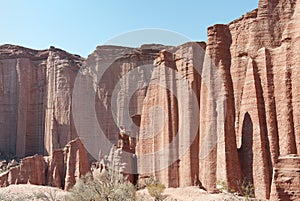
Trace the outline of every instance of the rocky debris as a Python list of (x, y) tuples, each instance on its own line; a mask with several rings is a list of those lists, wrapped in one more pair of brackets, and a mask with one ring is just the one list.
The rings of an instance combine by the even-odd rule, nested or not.
[(19, 165), (19, 161), (18, 163), (15, 159), (13, 159), (7, 164), (7, 168), (15, 167), (15, 166)]
[(0, 186), (2, 187), (7, 186), (13, 184), (24, 184), (47, 185), (64, 189), (68, 190), (75, 184), (77, 179), (86, 174), (90, 172), (87, 153), (80, 139), (77, 138), (68, 143), (64, 149), (58, 150), (54, 150), (52, 156), (46, 157), (40, 155), (36, 155), (24, 158), (19, 165), (10, 168), (4, 173), (0, 174)]
[(92, 174), (96, 177), (104, 171), (109, 169), (113, 169), (113, 170), (123, 174), (123, 175), (127, 177), (128, 181), (129, 181), (135, 185), (137, 184), (137, 167), (135, 155), (132, 151), (131, 147), (128, 140), (126, 139), (125, 139), (127, 142), (124, 141), (124, 137), (125, 133), (119, 135), (123, 135), (123, 137), (118, 139), (120, 140), (119, 141), (118, 146), (113, 145), (110, 150), (109, 154), (103, 156), (99, 156), (99, 161), (97, 162), (93, 162), (91, 166)]
[(7, 161), (6, 160), (2, 160), (1, 162), (0, 160), (0, 170), (6, 169), (7, 167)]
[(299, 185), (300, 187), (300, 157), (297, 155), (289, 155), (281, 157), (280, 157), (275, 165), (273, 175), (272, 184), (271, 199), (269, 200), (280, 200), (284, 201), (293, 200), (299, 200), (300, 196)]
[(127, 176), (128, 180), (135, 185), (137, 184), (138, 177), (137, 166), (136, 149), (135, 151), (136, 145), (136, 138), (130, 136), (130, 133), (129, 133), (124, 129), (120, 131), (120, 132), (118, 140), (117, 149), (120, 149), (120, 160), (124, 165), (125, 166), (123, 172), (124, 175)]

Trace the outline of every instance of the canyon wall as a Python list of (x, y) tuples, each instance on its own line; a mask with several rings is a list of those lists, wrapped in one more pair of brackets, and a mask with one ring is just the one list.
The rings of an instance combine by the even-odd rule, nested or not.
[[(138, 127), (130, 120), (135, 118), (138, 124), (150, 76), (152, 72), (152, 64), (156, 54), (166, 47), (161, 45), (144, 45), (140, 48), (131, 48), (112, 46), (99, 46), (86, 60), (80, 56), (71, 54), (54, 47), (39, 51), (13, 45), (1, 45), (0, 50), (0, 68), (1, 72), (0, 79), (0, 152), (6, 157), (22, 157), (37, 154), (49, 154), (54, 150), (65, 146), (69, 141), (78, 137), (77, 132), (86, 132), (82, 137), (88, 135), (87, 144), (89, 138), (95, 134), (94, 130), (95, 124), (84, 123), (84, 127), (75, 126), (72, 107), (74, 86), (77, 75), (81, 75), (82, 71), (87, 67), (94, 73), (96, 86), (95, 105), (91, 110), (96, 111), (97, 120), (108, 140), (113, 144), (117, 143), (120, 126), (133, 130), (132, 135), (137, 137)], [(134, 78), (126, 74), (136, 68)], [(82, 82), (78, 91), (86, 92)], [(77, 115), (84, 117), (84, 111), (79, 111)], [(139, 80), (134, 86), (132, 80)], [(126, 110), (130, 110), (129, 115)]]
[[(16, 48), (13, 46), (6, 45), (1, 47), (1, 56), (0, 67), (1, 71), (0, 80), (0, 102), (1, 106), (0, 119), (0, 134), (1, 138), (0, 143), (0, 151), (11, 155), (23, 156), (26, 154), (42, 153), (44, 148), (42, 135), (44, 130), (44, 114), (45, 84), (46, 80), (44, 76), (46, 72), (44, 66), (46, 65), (45, 61), (49, 54), (45, 51), (36, 51), (23, 48)], [(26, 144), (32, 148), (26, 150)], [(26, 138), (26, 137), (30, 133), (30, 137)]]
[(143, 45), (139, 48), (134, 48), (115, 46), (100, 46), (88, 57), (84, 63), (84, 67), (78, 76), (75, 83), (75, 88), (73, 92), (73, 100), (74, 121), (76, 125), (76, 130), (85, 143), (88, 150), (93, 157), (97, 159), (99, 154), (105, 155), (110, 152), (111, 146), (116, 145), (118, 141), (119, 134), (123, 129), (131, 137), (135, 139), (138, 138), (140, 120), (142, 111), (144, 98), (145, 98), (153, 69), (153, 61), (160, 50), (167, 47), (160, 45)]
[(81, 57), (67, 53), (64, 51), (52, 47), (48, 50), (38, 51), (17, 46), (9, 45), (4, 45), (0, 47), (0, 67), (1, 71), (0, 80), (0, 95), (1, 112), (0, 119), (0, 150), (4, 155), (22, 157), (37, 154), (43, 154), (52, 153), (53, 148), (61, 148), (69, 141), (77, 136), (71, 120), (71, 106), (72, 82), (74, 79), (82, 61)]
[(199, 131), (198, 127), (199, 115), (199, 88), (201, 81), (200, 75), (202, 67), (204, 55), (205, 43), (189, 43), (162, 51), (154, 61), (154, 68), (145, 99), (141, 116), (141, 121), (139, 137), (137, 149), (138, 159), (138, 163), (140, 178), (146, 178), (155, 172), (155, 176), (165, 183), (172, 187), (192, 185), (195, 174), (198, 177), (199, 166), (198, 162), (199, 144)]
[[(297, 171), (283, 175), (283, 161), (297, 162), (300, 151), (300, 83), (298, 79), (300, 75), (300, 25), (300, 0), (261, 0), (257, 8), (228, 24), (219, 24), (209, 27), (207, 42), (191, 42), (175, 47), (156, 45), (144, 45), (139, 48), (133, 48), (114, 46), (99, 46), (86, 60), (53, 47), (47, 50), (39, 51), (11, 45), (0, 46), (0, 152), (8, 157), (14, 156), (21, 157), (36, 154), (48, 154), (80, 135), (90, 154), (94, 159), (99, 155), (108, 153), (112, 145), (118, 142), (119, 133), (125, 131), (131, 139), (137, 139), (136, 151), (138, 171), (140, 181), (153, 175), (169, 187), (181, 187), (200, 184), (210, 192), (215, 192), (217, 182), (225, 182), (229, 188), (243, 193), (242, 185), (246, 183), (253, 185), (255, 197), (263, 199), (268, 198), (297, 199), (293, 197), (294, 188), (298, 181)], [(288, 188), (284, 183), (284, 177), (292, 177), (293, 189), (284, 194), (282, 189)], [(55, 153), (55, 157), (62, 158), (61, 153)], [(288, 159), (292, 154), (295, 159)]]
[[(216, 183), (223, 181), (232, 189), (241, 191), (241, 187), (245, 182), (250, 183), (254, 186), (254, 193), (257, 198), (270, 198), (271, 184), (276, 181), (277, 177), (272, 180), (273, 168), (279, 157), (291, 154), (299, 154), (299, 104), (299, 67), (299, 26), (298, 24), (300, 1), (269, 1), (259, 1), (258, 9), (252, 11), (227, 25), (215, 25), (208, 28), (208, 36), (204, 61), (198, 68), (194, 63), (193, 69), (202, 68), (196, 90), (200, 97), (199, 102), (200, 115), (198, 124), (189, 125), (189, 115), (179, 115), (182, 98), (189, 99), (189, 94), (186, 90), (183, 96), (175, 97), (180, 88), (176, 83), (177, 77), (180, 72), (180, 64), (176, 58), (176, 53), (170, 51), (161, 53), (155, 61), (163, 61), (158, 63), (152, 76), (152, 80), (145, 99), (140, 130), (140, 139), (138, 143), (138, 153), (141, 157), (141, 170), (157, 170), (151, 173), (170, 186), (184, 186), (193, 184), (193, 180), (198, 178), (206, 189), (212, 192), (216, 190)], [(182, 141), (176, 142), (176, 135), (180, 140), (180, 121), (182, 117), (187, 124), (185, 138), (194, 135), (187, 130), (199, 125), (199, 136), (193, 139), (199, 147), (195, 150), (192, 143), (190, 147), (195, 158), (187, 157), (181, 157), (178, 153)], [(163, 108), (165, 116), (163, 120), (159, 115), (149, 113), (150, 109), (158, 105)], [(190, 104), (184, 104), (183, 110), (197, 119), (197, 115), (189, 112)], [(197, 55), (185, 55), (185, 59), (195, 58), (200, 62), (203, 56)], [(149, 122), (154, 120), (161, 122), (166, 121), (160, 130), (156, 128), (159, 124)], [(178, 70), (166, 73), (165, 66)], [(200, 168), (191, 174), (191, 169), (195, 169), (193, 163)], [(160, 88), (162, 82), (166, 82), (167, 89)], [(139, 175), (141, 178), (148, 177), (149, 173)], [(169, 164), (168, 168), (162, 168), (162, 163)], [(172, 94), (168, 91), (173, 88), (177, 89)], [(143, 157), (149, 161), (143, 164)], [(175, 144), (174, 148), (166, 146)], [(154, 136), (150, 139), (143, 136)], [(184, 171), (180, 172), (181, 167)]]

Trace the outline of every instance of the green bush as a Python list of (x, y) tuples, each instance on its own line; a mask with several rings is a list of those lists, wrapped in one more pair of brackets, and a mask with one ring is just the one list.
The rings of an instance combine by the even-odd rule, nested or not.
[(239, 200), (240, 199), (236, 195), (243, 196), (245, 201), (254, 200), (251, 198), (255, 198), (254, 189), (254, 187), (252, 183), (250, 182), (245, 182), (247, 181), (239, 182), (238, 180), (237, 185), (239, 189), (238, 192), (234, 191), (234, 190), (229, 188), (225, 181), (217, 181), (216, 185), (218, 190), (222, 193), (227, 193), (232, 195), (232, 201), (235, 198)]
[(252, 183), (250, 182), (245, 182), (245, 180), (241, 186), (242, 192), (244, 196), (247, 199), (245, 200), (250, 200), (250, 198), (254, 198), (255, 196), (254, 191), (254, 187)]
[(166, 187), (162, 184), (160, 183), (156, 183), (158, 184), (152, 184), (148, 186), (147, 185), (147, 189), (150, 195), (156, 199), (154, 200), (162, 200), (162, 194), (164, 191)]
[(158, 181), (155, 177), (151, 176), (150, 178), (145, 181), (146, 187), (150, 195), (151, 196), (155, 198), (155, 201), (159, 201), (164, 199), (163, 198), (162, 194), (164, 191), (166, 187), (165, 186), (165, 185)]
[(121, 164), (120, 156), (117, 150), (112, 149), (111, 153), (108, 159), (105, 164), (107, 168), (98, 175), (93, 178), (92, 175), (87, 175), (78, 180), (75, 185), (72, 189), (70, 194), (67, 200), (71, 200), (78, 201), (76, 200), (87, 201), (132, 201), (136, 200), (135, 194), (136, 190), (134, 186), (128, 181), (126, 177), (123, 176), (122, 171), (124, 168), (124, 164)]

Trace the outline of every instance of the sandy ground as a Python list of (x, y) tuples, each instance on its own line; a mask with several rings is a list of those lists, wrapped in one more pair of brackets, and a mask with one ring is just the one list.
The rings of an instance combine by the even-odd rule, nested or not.
[[(196, 187), (187, 187), (183, 188), (168, 188), (164, 191), (163, 196), (165, 197), (164, 201), (235, 201), (244, 200), (243, 198), (229, 194), (222, 193), (220, 194), (210, 194), (205, 191), (200, 189)], [(148, 200), (152, 200), (148, 193), (146, 189), (142, 189), (144, 190), (139, 190), (138, 193), (140, 196), (144, 196)]]
[[(0, 189), (0, 200), (15, 201), (38, 201), (42, 200), (57, 201), (63, 201), (65, 196), (69, 193), (67, 192), (57, 188), (43, 186), (39, 186), (27, 184), (21, 184), (19, 185), (11, 185), (7, 187), (1, 188)], [(47, 198), (49, 199), (45, 199), (45, 196), (49, 197)]]
[[(9, 200), (24, 201), (38, 201), (42, 200), (57, 201), (63, 201), (68, 192), (56, 188), (26, 184), (27, 185), (12, 185), (4, 188), (0, 188), (0, 201), (6, 200), (11, 201)], [(165, 201), (233, 201), (244, 200), (243, 198), (235, 196), (231, 194), (224, 194), (226, 193), (218, 194), (210, 194), (196, 187), (188, 187), (184, 188), (167, 188), (163, 194)], [(144, 189), (137, 192), (139, 196), (144, 198), (143, 201), (150, 201), (154, 200), (149, 196), (147, 189)], [(43, 199), (41, 198), (46, 195), (50, 199)]]

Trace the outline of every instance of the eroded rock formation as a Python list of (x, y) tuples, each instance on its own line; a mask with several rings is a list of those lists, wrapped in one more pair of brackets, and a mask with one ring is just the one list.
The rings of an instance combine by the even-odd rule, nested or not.
[(67, 190), (71, 189), (76, 182), (77, 179), (85, 175), (90, 172), (89, 160), (85, 148), (80, 139), (78, 138), (69, 142), (64, 149), (56, 150), (53, 151), (52, 155), (44, 157), (40, 155), (36, 155), (28, 157), (22, 159), (20, 165), (11, 168), (6, 172), (0, 174), (0, 187), (7, 186), (13, 184), (26, 184), (28, 183), (38, 185), (46, 185), (61, 188)]
[(0, 47), (0, 113), (0, 151), (6, 155), (21, 157), (37, 154), (50, 154), (54, 149), (63, 147), (69, 141), (77, 136), (71, 118), (71, 98), (73, 81), (80, 66), (82, 61), (81, 57), (67, 53), (64, 51), (52, 47), (48, 50), (38, 51), (17, 46), (9, 45), (4, 45)]
[[(120, 129), (123, 128), (130, 132), (131, 137), (137, 138), (139, 130), (138, 125), (143, 106), (143, 102), (147, 92), (147, 89), (153, 69), (153, 61), (160, 50), (167, 47), (160, 45), (144, 45), (139, 48), (131, 48), (115, 46), (99, 46), (87, 59), (85, 63), (86, 69), (78, 78), (75, 92), (81, 93), (78, 97), (85, 97), (81, 102), (77, 100), (74, 107), (76, 111), (75, 118), (77, 123), (76, 127), (79, 134), (85, 141), (90, 152), (93, 156), (97, 156), (100, 148), (104, 154), (108, 154), (110, 149), (113, 144), (117, 144)], [(101, 135), (106, 136), (105, 139), (99, 138)], [(96, 87), (89, 88), (86, 86), (94, 86)], [(83, 100), (87, 105), (82, 105)], [(107, 139), (108, 143), (104, 143)]]
[[(193, 185), (194, 175), (198, 176), (199, 166), (198, 160), (199, 150), (199, 134), (198, 130), (199, 114), (199, 88), (201, 81), (201, 73), (205, 47), (205, 43), (188, 43), (176, 48), (171, 48), (160, 52), (154, 63), (155, 66), (153, 71), (144, 103), (142, 112), (137, 154), (138, 154), (138, 162), (140, 177), (148, 177), (156, 171), (156, 176), (163, 182), (173, 187)], [(182, 177), (186, 179), (179, 179)]]
[[(216, 190), (216, 182), (223, 181), (232, 189), (241, 191), (241, 185), (246, 181), (254, 186), (254, 193), (257, 198), (269, 198), (272, 190), (272, 199), (297, 199), (293, 189), (282, 194), (282, 189), (288, 189), (286, 182), (292, 182), (291, 187), (297, 186), (299, 171), (282, 174), (283, 162), (297, 163), (296, 159), (282, 159), (291, 154), (300, 154), (300, 83), (298, 79), (300, 75), (300, 0), (260, 0), (258, 8), (225, 26), (220, 24), (209, 27), (207, 43), (187, 43), (174, 48), (158, 45), (145, 45), (139, 48), (132, 48), (113, 46), (100, 46), (85, 60), (78, 56), (53, 48), (42, 51), (37, 51), (15, 46), (5, 45), (0, 47), (0, 151), (5, 154), (21, 157), (37, 153), (42, 154), (53, 153), (50, 161), (46, 160), (39, 165), (47, 164), (49, 168), (47, 183), (53, 186), (69, 188), (75, 181), (74, 177), (65, 177), (65, 175), (78, 175), (74, 169), (66, 168), (66, 163), (73, 167), (73, 161), (81, 160), (80, 155), (67, 155), (64, 150), (53, 150), (63, 147), (70, 140), (80, 135), (86, 144), (89, 152), (95, 159), (100, 150), (109, 151), (112, 144), (117, 144), (119, 131), (124, 128), (132, 138), (137, 138), (136, 152), (140, 179), (153, 175), (170, 187), (188, 186), (201, 182), (204, 188), (212, 192)], [(0, 177), (1, 183), (16, 181), (15, 174), (7, 174)], [(39, 183), (45, 181), (36, 179), (28, 174), (25, 178)], [(38, 155), (27, 159), (29, 163), (36, 164)], [(21, 172), (21, 166), (10, 171)], [(69, 146), (70, 154), (73, 148), (80, 145)], [(286, 177), (294, 177), (285, 182)], [(79, 106), (86, 106), (82, 111)], [(101, 133), (105, 138), (98, 138)], [(92, 90), (87, 90), (90, 84)], [(80, 101), (78, 97), (85, 98)]]
[(300, 160), (299, 156), (293, 155), (287, 155), (285, 156), (279, 157), (279, 158), (274, 167), (273, 179), (272, 180), (271, 200), (299, 200), (300, 194), (299, 188), (300, 184), (300, 174), (299, 176), (300, 168)]
[[(208, 28), (208, 38), (202, 72), (201, 84), (197, 84), (197, 90), (200, 95), (200, 101), (199, 148), (191, 153), (200, 155), (192, 159), (199, 166), (198, 175), (204, 187), (213, 192), (218, 181), (225, 181), (230, 188), (238, 190), (245, 181), (253, 184), (255, 196), (259, 198), (269, 198), (270, 194), (273, 168), (279, 156), (290, 154), (299, 154), (299, 125), (298, 104), (300, 99), (298, 86), (299, 46), (299, 12), (300, 5), (299, 1), (259, 1), (259, 8), (226, 25), (216, 25)], [(160, 118), (155, 114), (149, 117), (149, 109), (159, 104), (165, 111), (167, 121), (162, 130), (155, 132), (151, 131), (154, 137), (139, 141), (139, 155), (158, 152), (166, 148), (166, 144), (172, 144), (173, 133), (180, 129), (178, 119), (183, 118), (189, 123), (188, 116), (178, 115), (180, 97), (174, 100), (174, 94), (169, 95), (168, 90), (149, 86), (145, 101), (141, 124), (140, 135), (152, 135), (145, 131), (150, 120)], [(189, 159), (176, 156), (179, 161), (171, 162), (172, 156), (178, 152), (179, 148), (167, 148), (172, 151), (156, 155), (144, 166), (148, 167), (168, 160), (169, 166), (163, 169), (155, 168), (155, 175), (170, 186), (191, 185), (192, 176), (177, 172), (183, 165), (186, 174), (192, 166)], [(176, 76), (171, 73), (158, 73), (151, 84), (158, 85), (162, 82), (166, 82), (169, 90), (176, 84)], [(175, 57), (171, 55), (167, 65), (172, 69), (178, 68)], [(154, 70), (164, 72), (164, 61)], [(159, 56), (158, 60), (166, 61), (167, 52)], [(201, 62), (201, 55), (192, 55)], [(185, 105), (183, 110), (188, 111), (190, 105)], [(186, 92), (184, 98), (190, 97)], [(194, 64), (194, 68), (199, 68)]]

